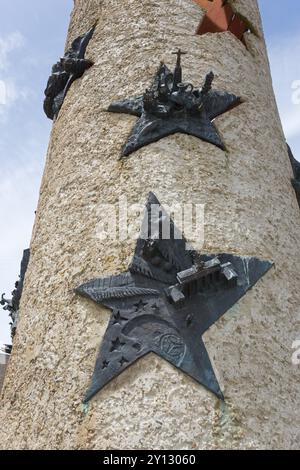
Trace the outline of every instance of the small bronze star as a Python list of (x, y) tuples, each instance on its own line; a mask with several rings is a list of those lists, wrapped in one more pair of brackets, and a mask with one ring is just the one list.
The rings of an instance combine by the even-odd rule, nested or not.
[(135, 306), (136, 312), (138, 312), (143, 311), (146, 306), (147, 306), (147, 302), (143, 302), (142, 298), (138, 303), (134, 304), (134, 308)]
[(213, 122), (215, 118), (235, 107), (241, 103), (241, 99), (233, 94), (212, 90), (214, 75), (211, 71), (207, 76), (202, 89), (195, 89), (192, 84), (182, 82), (181, 56), (185, 54), (180, 49), (177, 53), (177, 63), (173, 74), (166, 65), (161, 63), (151, 89), (146, 91), (144, 95), (113, 103), (108, 109), (109, 112), (130, 114), (140, 118), (136, 124), (123, 150), (122, 157), (126, 157), (137, 150), (172, 134), (181, 133), (191, 135), (215, 145), (224, 150), (224, 145)]
[(124, 357), (122, 357), (120, 361), (120, 363), (121, 367), (122, 367), (130, 362)]
[[(168, 240), (160, 238), (146, 239), (142, 233), (137, 242), (134, 258), (127, 272), (104, 279), (98, 279), (85, 283), (76, 290), (77, 293), (113, 310), (113, 314), (102, 342), (91, 384), (85, 398), (86, 403), (119, 374), (138, 360), (152, 352), (160, 356), (204, 386), (222, 400), (223, 396), (217, 380), (202, 338), (203, 334), (242, 297), (273, 267), (270, 262), (227, 254), (211, 255), (201, 255), (193, 251), (187, 251), (186, 242), (183, 237), (177, 238), (179, 232), (161, 207), (159, 219), (165, 218), (170, 225), (173, 236)], [(143, 228), (153, 219), (152, 207), (158, 208), (159, 203), (154, 195), (150, 193)], [(115, 312), (124, 317), (122, 322), (115, 322)], [(165, 269), (165, 264), (170, 264), (171, 268)]]
[(119, 351), (120, 351), (125, 344), (126, 343), (121, 342), (119, 338), (115, 339), (117, 340), (112, 341), (112, 345), (110, 351), (110, 352)]
[(128, 320), (128, 318), (122, 317), (119, 311), (114, 315), (113, 325), (117, 324), (121, 324), (120, 325), (124, 322)]

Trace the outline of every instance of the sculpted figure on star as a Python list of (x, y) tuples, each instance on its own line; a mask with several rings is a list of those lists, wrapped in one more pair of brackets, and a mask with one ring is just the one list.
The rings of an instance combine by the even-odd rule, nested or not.
[[(138, 360), (150, 353), (155, 353), (188, 375), (212, 392), (220, 399), (224, 398), (216, 377), (202, 338), (205, 332), (241, 298), (245, 295), (272, 266), (270, 262), (227, 254), (200, 255), (194, 251), (187, 251), (187, 242), (166, 213), (155, 196), (150, 193), (141, 235), (137, 242), (134, 258), (127, 272), (104, 279), (99, 278), (85, 283), (76, 289), (77, 293), (112, 310), (112, 315), (99, 352), (92, 380), (84, 401), (88, 402), (105, 386), (126, 369)], [(163, 239), (161, 227), (163, 223), (169, 225), (171, 235), (169, 239)], [(150, 239), (148, 233), (153, 233)]]
[(108, 112), (130, 114), (140, 118), (134, 127), (122, 152), (123, 158), (143, 147), (175, 133), (182, 133), (194, 136), (225, 150), (225, 146), (213, 122), (215, 118), (241, 104), (241, 98), (229, 93), (212, 90), (214, 76), (212, 72), (208, 74), (201, 89), (197, 89), (190, 83), (183, 82), (181, 58), (185, 53), (178, 49), (176, 66), (173, 74), (165, 64), (161, 63), (151, 88), (146, 90), (144, 95), (113, 103), (108, 107)]

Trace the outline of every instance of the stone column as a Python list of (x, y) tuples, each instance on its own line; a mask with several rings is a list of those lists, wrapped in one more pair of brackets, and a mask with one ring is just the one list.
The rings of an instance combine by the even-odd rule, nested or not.
[[(30, 449), (207, 449), (297, 448), (299, 441), (299, 375), (291, 360), (293, 343), (299, 330), (299, 294), (300, 212), (290, 180), (292, 174), (275, 100), (257, 0), (235, 0), (233, 5), (255, 28), (259, 35), (247, 34), (247, 47), (230, 32), (195, 35), (204, 11), (194, 0), (75, 0), (68, 42), (86, 31), (98, 20), (97, 28), (85, 54), (96, 63), (70, 89), (52, 131), (31, 245), (31, 259), (26, 279), (18, 330), (1, 400), (0, 446)], [(132, 366), (98, 394), (87, 407), (82, 406), (82, 399), (91, 379), (97, 354), (110, 317), (109, 311), (75, 295), (73, 289), (89, 279), (120, 273), (128, 268), (136, 244), (98, 240), (99, 206), (103, 204), (117, 204), (120, 196), (126, 196), (129, 204), (146, 201), (149, 191), (154, 192), (162, 204), (183, 203), (205, 204), (205, 242), (203, 253), (225, 252), (258, 257), (275, 262), (275, 267), (203, 337), (226, 398), (225, 404), (187, 376), (156, 356), (149, 355)], [(227, 152), (189, 135), (175, 134), (143, 148), (120, 162), (121, 150), (136, 120), (133, 116), (106, 113), (111, 101), (141, 94), (150, 85), (160, 60), (172, 66), (175, 58), (170, 54), (179, 47), (188, 52), (183, 61), (185, 79), (200, 86), (206, 74), (212, 69), (216, 75), (214, 87), (243, 97), (243, 104), (218, 118), (215, 123), (227, 147)]]

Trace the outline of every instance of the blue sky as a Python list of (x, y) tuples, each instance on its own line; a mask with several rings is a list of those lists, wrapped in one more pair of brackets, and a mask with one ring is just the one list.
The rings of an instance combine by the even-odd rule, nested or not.
[[(0, 251), (0, 292), (10, 293), (17, 278), (23, 249), (29, 245), (37, 202), (39, 189), (52, 122), (47, 119), (42, 110), (43, 94), (52, 65), (63, 53), (70, 14), (73, 6), (73, 0), (0, 0), (0, 160), (1, 164), (0, 209), (2, 220)], [(292, 86), (300, 88), (300, 0), (259, 0), (272, 69), (274, 86), (285, 132), (296, 156), (300, 159), (300, 93), (298, 93), (299, 104), (293, 103), (292, 97), (295, 91)], [(9, 331), (6, 313), (0, 310), (0, 342), (9, 342)]]

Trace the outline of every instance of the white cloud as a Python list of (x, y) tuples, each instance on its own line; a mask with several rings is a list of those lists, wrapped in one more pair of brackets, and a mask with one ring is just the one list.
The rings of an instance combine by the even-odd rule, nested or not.
[(6, 101), (6, 85), (4, 81), (2, 80), (0, 80), (0, 106), (3, 105), (5, 105)]
[[(26, 121), (27, 131), (21, 130), (20, 134), (15, 127), (16, 121), (11, 111), (20, 110), (23, 102), (35, 93), (35, 89), (23, 87), (24, 79), (18, 75), (19, 65), (19, 50), (24, 46), (25, 40), (20, 32), (16, 32), (4, 37), (0, 37), (0, 154), (1, 167), (0, 204), (1, 223), (0, 266), (0, 294), (5, 291), (9, 298), (18, 276), (23, 249), (28, 248), (34, 219), (34, 213), (37, 202), (43, 164), (43, 157), (46, 151), (45, 146), (48, 140), (48, 126), (44, 124), (39, 124), (34, 121), (30, 122)], [(10, 343), (10, 333), (7, 318), (7, 312), (3, 312), (0, 306), (0, 342)]]
[(275, 37), (269, 41), (269, 56), (271, 65), (274, 88), (284, 131), (288, 141), (292, 140), (295, 156), (300, 160), (300, 101), (294, 98), (299, 96), (299, 90), (296, 86), (300, 79), (300, 36), (298, 32), (296, 35), (283, 37), (281, 36)]
[(292, 104), (290, 109), (286, 109), (282, 108), (281, 111), (281, 116), (285, 133), (287, 139), (292, 138), (299, 136), (300, 139), (300, 106), (295, 104)]
[(0, 105), (0, 114), (3, 112), (4, 106), (11, 106), (17, 99), (18, 97), (18, 92), (14, 82), (10, 79), (8, 81), (8, 79), (4, 81), (1, 81), (0, 88), (0, 104), (4, 105), (1, 107)]
[(9, 116), (8, 115), (10, 109), (16, 102), (25, 101), (34, 93), (29, 88), (23, 87), (19, 87), (17, 86), (14, 78), (10, 77), (4, 80), (0, 80), (0, 123), (7, 122)]
[(7, 71), (10, 65), (10, 53), (17, 49), (21, 48), (24, 44), (25, 41), (23, 35), (18, 31), (17, 31), (10, 34), (4, 38), (0, 37), (0, 71)]
[(16, 50), (24, 46), (25, 40), (21, 33), (17, 31), (12, 33), (5, 37), (0, 37), (0, 122), (5, 122), (8, 117), (8, 111), (15, 102), (21, 99), (26, 99), (28, 94), (28, 90), (17, 87), (16, 82), (17, 78), (12, 73), (14, 69), (12, 68), (13, 60), (13, 55)]
[[(24, 143), (20, 151), (17, 162), (15, 159), (11, 161), (3, 159), (1, 163), (0, 208), (2, 230), (1, 231), (0, 258), (0, 294), (4, 292), (9, 296), (14, 287), (14, 282), (18, 277), (23, 250), (29, 246), (35, 214), (34, 213), (38, 199), (38, 194), (41, 178), (42, 170), (44, 162), (41, 156), (45, 154), (45, 143), (47, 136), (40, 128), (40, 134), (38, 140), (31, 139)], [(10, 335), (7, 318), (7, 312), (3, 312), (0, 306), (0, 343), (10, 343)]]

